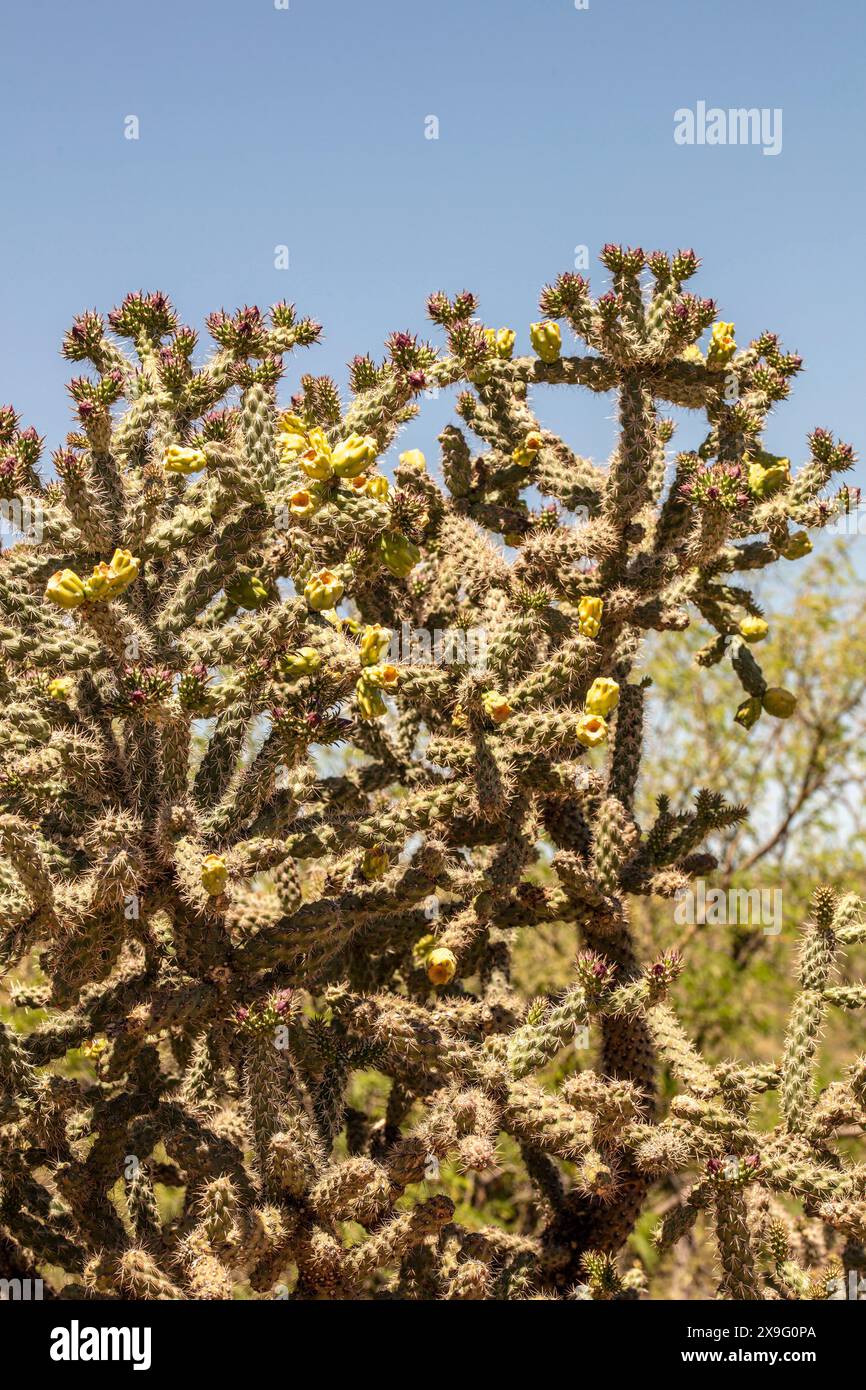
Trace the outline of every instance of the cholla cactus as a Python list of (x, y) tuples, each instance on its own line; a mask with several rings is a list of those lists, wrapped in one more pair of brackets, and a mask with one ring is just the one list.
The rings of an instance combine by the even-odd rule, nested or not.
[[(759, 604), (732, 576), (804, 550), (792, 530), (823, 525), (839, 504), (820, 495), (852, 451), (817, 429), (799, 472), (764, 448), (766, 418), (802, 364), (769, 333), (738, 350), (731, 323), (715, 323), (706, 356), (697, 345), (716, 308), (682, 290), (698, 258), (605, 247), (614, 288), (594, 301), (583, 278), (566, 274), (543, 292), (530, 356), (514, 356), (515, 332), (481, 325), (472, 294), (432, 296), (428, 312), (447, 335), (446, 351), (394, 333), (384, 362), (355, 358), (347, 406), (328, 377), (303, 376), (287, 410), (276, 403), (286, 353), (316, 341), (320, 328), (285, 305), (211, 316), (214, 355), (194, 367), (195, 338), (163, 295), (131, 295), (107, 319), (85, 313), (66, 337), (65, 356), (93, 370), (70, 384), (80, 423), (54, 458), (56, 481), (38, 481), (39, 437), (3, 411), (3, 489), (38, 508), (42, 534), (0, 557), (4, 765), (0, 788), (0, 962), (23, 1028), (0, 1030), (0, 1274), (64, 1270), (66, 1296), (224, 1298), (240, 1282), (264, 1297), (640, 1298), (647, 1280), (619, 1256), (655, 1180), (692, 1167), (698, 1180), (664, 1220), (660, 1243), (675, 1241), (705, 1211), (717, 1231), (722, 1292), (733, 1298), (820, 1296), (793, 1221), (772, 1194), (794, 1195), (833, 1232), (863, 1237), (866, 1178), (831, 1148), (838, 1124), (864, 1115), (864, 1063), (814, 1103), (811, 1070), (824, 1007), (861, 1005), (864, 989), (830, 983), (835, 949), (862, 938), (853, 903), (818, 894), (782, 1067), (705, 1064), (666, 1003), (681, 966), (676, 953), (641, 963), (629, 929), (630, 895), (673, 896), (713, 862), (701, 842), (745, 813), (713, 789), (641, 826), (634, 811), (644, 720), (643, 633), (685, 629), (696, 610), (718, 635), (697, 662), (732, 661), (732, 708), (743, 725), (790, 712), (787, 692), (770, 690), (750, 645), (763, 633)], [(534, 1230), (466, 1229), (436, 1186), (440, 1165), (489, 1172), (503, 1132), (516, 1142), (539, 1199)], [(616, 396), (620, 438), (606, 469), (579, 456), (535, 418), (531, 388), (551, 383)], [(551, 920), (573, 923), (578, 950), (573, 985), (560, 997), (523, 1001), (510, 981), (514, 939)], [(417, 448), (403, 452), (390, 481), (381, 462), (426, 387), (458, 384), (462, 424), (443, 430), (440, 486)], [(598, 1065), (549, 1088), (539, 1074), (585, 1027), (600, 1040)], [(706, 416), (706, 439), (667, 475), (668, 403)], [(752, 1097), (780, 1088), (783, 1122), (768, 1138), (749, 1128)], [(486, 636), (486, 664), (468, 659), (466, 642), (391, 645), (395, 632)], [(351, 1087), (370, 1068), (390, 1081), (383, 1119)], [(666, 1117), (657, 1112), (656, 1083), (665, 1065), (681, 1088)], [(532, 880), (542, 839), (555, 849), (549, 886)], [(563, 355), (567, 329), (587, 343), (585, 355)], [(181, 1209), (167, 1214), (157, 1195), (182, 1188)]]

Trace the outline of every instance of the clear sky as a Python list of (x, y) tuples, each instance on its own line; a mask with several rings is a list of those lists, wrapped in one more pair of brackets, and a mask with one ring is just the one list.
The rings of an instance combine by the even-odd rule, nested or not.
[[(286, 10), (263, 0), (18, 0), (3, 7), (2, 58), (0, 392), (56, 446), (71, 423), (63, 385), (71, 370), (57, 353), (64, 328), (83, 307), (110, 308), (131, 288), (164, 289), (195, 326), (210, 309), (289, 298), (326, 325), (323, 344), (299, 356), (294, 371), (329, 371), (345, 382), (345, 363), (355, 352), (377, 351), (392, 328), (425, 332), (424, 301), (431, 289), (473, 288), (486, 321), (517, 327), (523, 351), (541, 284), (574, 265), (574, 247), (590, 248), (593, 289), (605, 284), (597, 251), (606, 240), (670, 249), (693, 244), (705, 261), (694, 288), (717, 299), (721, 316), (735, 321), (740, 342), (768, 327), (807, 360), (791, 401), (780, 407), (767, 445), (801, 461), (806, 430), (820, 422), (862, 446), (866, 289), (864, 169), (866, 10), (863, 0), (593, 0), (581, 11), (569, 0), (290, 0)], [(770, 157), (758, 146), (676, 145), (674, 111), (706, 106), (782, 109), (782, 150)], [(612, 440), (609, 401), (570, 391), (546, 416), (580, 452), (605, 458)], [(450, 407), (439, 399), (400, 442), (429, 448)], [(126, 117), (138, 117), (139, 140), (124, 138)], [(289, 270), (274, 265), (278, 245), (289, 247)], [(429, 115), (439, 121), (439, 139), (424, 138)]]

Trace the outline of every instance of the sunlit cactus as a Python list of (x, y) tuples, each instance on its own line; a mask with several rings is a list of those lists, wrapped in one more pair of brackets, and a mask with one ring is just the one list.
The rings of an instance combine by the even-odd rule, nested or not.
[[(862, 1006), (865, 987), (833, 982), (837, 950), (866, 939), (854, 900), (819, 891), (804, 937), (799, 992), (779, 1065), (707, 1064), (675, 1017), (678, 953), (641, 961), (629, 925), (630, 896), (674, 897), (714, 864), (704, 841), (746, 813), (683, 771), (683, 802), (641, 825), (635, 811), (645, 716), (644, 633), (683, 632), (695, 616), (716, 633), (695, 667), (730, 661), (731, 715), (758, 739), (771, 719), (791, 714), (794, 696), (768, 685), (754, 651), (768, 627), (742, 575), (800, 555), (847, 499), (826, 489), (853, 451), (818, 428), (800, 469), (769, 451), (768, 416), (802, 366), (769, 332), (741, 348), (711, 302), (684, 291), (698, 258), (605, 246), (612, 288), (595, 300), (578, 274), (545, 287), (531, 330), (484, 326), (473, 294), (433, 294), (427, 308), (446, 345), (393, 333), (384, 360), (354, 359), (347, 401), (330, 378), (304, 375), (289, 400), (281, 391), (286, 356), (317, 341), (321, 328), (286, 304), (209, 317), (215, 349), (199, 366), (196, 338), (163, 294), (132, 294), (106, 320), (86, 312), (66, 335), (64, 354), (88, 373), (69, 384), (78, 423), (39, 481), (40, 438), (8, 408), (0, 412), (0, 491), (38, 517), (38, 534), (0, 554), (0, 686), (4, 756), (0, 786), (0, 974), (15, 1010), (0, 1028), (0, 1277), (46, 1272), (63, 1297), (218, 1298), (232, 1297), (486, 1299), (647, 1297), (647, 1279), (622, 1253), (655, 1181), (683, 1171), (694, 1178), (656, 1235), (663, 1249), (705, 1216), (717, 1236), (719, 1289), (728, 1298), (826, 1297), (837, 1261), (866, 1234), (866, 1170), (835, 1151), (834, 1132), (866, 1117), (863, 1059), (818, 1099), (813, 1062), (825, 1009)], [(537, 1196), (532, 1229), (457, 1220), (442, 1172), (491, 1173), (507, 1135)], [(615, 402), (620, 436), (607, 467), (591, 463), (537, 419), (535, 386), (584, 387)], [(511, 982), (511, 949), (520, 935), (556, 921), (574, 926), (574, 979), (563, 995), (527, 1000)], [(457, 386), (460, 423), (442, 431), (440, 462), (428, 465), (407, 429), (429, 389)], [(666, 405), (694, 412), (706, 422), (702, 446), (673, 456)], [(787, 1197), (826, 1224), (826, 1260), (812, 1264)], [(770, 1134), (752, 1126), (752, 1104), (777, 1089), (782, 1119)], [(594, 1049), (549, 1076), (585, 1028)], [(387, 1087), (384, 1114), (359, 1080), (372, 1073)], [(675, 1100), (659, 1105), (662, 1068), (675, 1080)]]

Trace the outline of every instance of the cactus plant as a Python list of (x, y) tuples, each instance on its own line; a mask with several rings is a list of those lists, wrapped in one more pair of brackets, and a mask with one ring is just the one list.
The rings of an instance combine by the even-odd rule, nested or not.
[[(106, 319), (87, 312), (69, 330), (63, 352), (90, 372), (70, 384), (77, 426), (40, 479), (41, 440), (7, 408), (1, 415), (4, 490), (39, 509), (40, 535), (0, 555), (0, 720), (6, 753), (0, 787), (0, 966), (18, 1021), (0, 1025), (0, 1275), (50, 1267), (62, 1296), (223, 1299), (240, 1283), (259, 1296), (484, 1299), (645, 1297), (644, 1272), (624, 1269), (621, 1254), (655, 1181), (677, 1172), (694, 1178), (657, 1233), (663, 1249), (706, 1214), (718, 1238), (720, 1292), (728, 1298), (823, 1297), (831, 1266), (810, 1269), (786, 1196), (827, 1224), (827, 1261), (866, 1236), (866, 1176), (832, 1147), (840, 1124), (865, 1117), (864, 1061), (815, 1101), (814, 1055), (824, 1010), (863, 1005), (864, 987), (831, 983), (836, 950), (865, 938), (854, 900), (819, 890), (803, 943), (801, 983), (780, 1065), (707, 1064), (674, 1013), (677, 953), (642, 962), (629, 925), (630, 896), (674, 896), (713, 864), (702, 842), (746, 813), (712, 788), (640, 825), (634, 807), (645, 723), (641, 647), (646, 632), (684, 632), (697, 613), (717, 634), (696, 656), (698, 668), (727, 659), (749, 706), (741, 725), (791, 713), (789, 692), (768, 688), (752, 646), (766, 631), (757, 600), (737, 577), (805, 551), (801, 535), (828, 522), (845, 499), (823, 494), (853, 452), (820, 428), (799, 471), (763, 446), (770, 413), (802, 366), (769, 332), (738, 349), (733, 326), (684, 288), (699, 259), (605, 246), (612, 288), (594, 301), (583, 278), (566, 273), (541, 293), (541, 320), (523, 334), (482, 325), (473, 294), (433, 294), (427, 308), (446, 346), (394, 332), (382, 362), (356, 357), (346, 403), (331, 378), (303, 375), (287, 409), (277, 403), (287, 355), (318, 340), (319, 326), (286, 304), (211, 315), (212, 355), (196, 366), (196, 338), (163, 294), (132, 294)], [(436, 1184), (441, 1164), (480, 1174), (495, 1168), (500, 1135), (516, 1146), (538, 1199), (533, 1229), (466, 1225)], [(616, 399), (620, 437), (606, 468), (583, 458), (535, 417), (534, 387), (577, 386)], [(574, 926), (574, 983), (559, 997), (525, 1000), (511, 981), (513, 942), (553, 921)], [(428, 388), (456, 386), (459, 421), (441, 432), (441, 483), (411, 447), (386, 479), (382, 461)], [(667, 464), (668, 405), (705, 417), (704, 443)], [(598, 1062), (546, 1084), (546, 1069), (583, 1027), (598, 1041)], [(769, 1134), (754, 1127), (753, 1100), (774, 1089), (781, 1095), (782, 1120)], [(455, 638), (442, 655), (388, 647), (404, 631)], [(385, 1114), (377, 1115), (354, 1083), (366, 1072), (387, 1080)], [(484, 633), (486, 663), (471, 662), (457, 637)], [(677, 1093), (664, 1114), (656, 1087), (665, 1067)], [(548, 882), (535, 875), (543, 840), (554, 852)], [(569, 330), (587, 349), (568, 355)], [(156, 1198), (177, 1188), (176, 1210)]]

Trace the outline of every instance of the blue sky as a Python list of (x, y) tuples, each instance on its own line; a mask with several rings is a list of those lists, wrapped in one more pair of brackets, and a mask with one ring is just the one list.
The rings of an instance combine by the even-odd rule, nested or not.
[[(590, 248), (593, 289), (605, 284), (596, 252), (607, 239), (669, 249), (693, 244), (705, 261), (694, 288), (717, 299), (721, 316), (735, 321), (739, 341), (772, 327), (807, 360), (791, 401), (781, 407), (766, 443), (800, 461), (807, 429), (820, 422), (862, 445), (866, 280), (864, 272), (863, 87), (866, 11), (862, 1), (751, 0), (591, 0), (583, 11), (570, 0), (366, 0), (291, 0), (285, 11), (269, 0), (42, 0), (8, 7), (4, 18), (0, 161), (2, 171), (0, 392), (56, 446), (70, 425), (59, 342), (73, 315), (85, 307), (110, 308), (131, 288), (163, 288), (195, 326), (210, 309), (289, 298), (326, 325), (325, 339), (293, 368), (344, 375), (353, 353), (377, 350), (392, 328), (425, 332), (424, 299), (433, 288), (476, 290), (486, 321), (517, 327), (523, 348), (541, 284), (573, 265), (576, 245)], [(782, 108), (783, 151), (769, 158), (756, 146), (678, 146), (673, 140), (674, 112), (703, 100), (709, 106)], [(583, 453), (605, 458), (612, 440), (611, 402), (573, 391), (541, 412)], [(438, 400), (400, 442), (429, 448), (449, 411), (450, 401)], [(289, 271), (274, 267), (274, 247), (289, 246)], [(138, 141), (123, 138), (129, 114), (141, 123)], [(439, 140), (423, 138), (428, 115), (439, 118)]]

